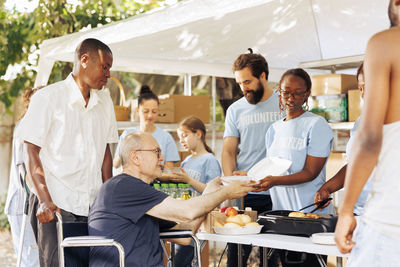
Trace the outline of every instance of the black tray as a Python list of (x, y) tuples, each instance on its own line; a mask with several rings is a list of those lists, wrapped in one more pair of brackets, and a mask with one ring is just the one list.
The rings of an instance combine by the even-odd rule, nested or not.
[(270, 211), (259, 214), (257, 222), (264, 226), (261, 232), (266, 233), (270, 233), (290, 235), (303, 236), (310, 236), (314, 233), (327, 232), (334, 232), (337, 221), (337, 216), (325, 214), (319, 214), (322, 216), (320, 219), (288, 217), (288, 214), (293, 211), (283, 210), (279, 210), (275, 211)]

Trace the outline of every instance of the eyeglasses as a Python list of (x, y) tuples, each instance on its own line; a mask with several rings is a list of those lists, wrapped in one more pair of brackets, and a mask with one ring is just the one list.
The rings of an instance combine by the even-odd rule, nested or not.
[(295, 92), (291, 93), (291, 92), (280, 89), (279, 90), (280, 94), (284, 99), (288, 99), (290, 96), (291, 95), (294, 99), (298, 99), (304, 96), (306, 92), (307, 91), (299, 92)]
[(153, 149), (139, 149), (134, 151), (146, 151), (153, 152), (157, 154), (157, 156), (158, 160), (161, 156), (161, 150), (160, 148), (157, 148)]

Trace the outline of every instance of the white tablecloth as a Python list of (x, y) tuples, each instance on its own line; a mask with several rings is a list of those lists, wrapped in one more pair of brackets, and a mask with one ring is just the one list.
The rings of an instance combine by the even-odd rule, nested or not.
[(284, 235), (272, 234), (241, 235), (225, 235), (205, 233), (201, 232), (202, 233), (197, 233), (197, 237), (201, 240), (217, 241), (224, 242), (249, 245), (255, 245), (255, 246), (271, 248), (282, 249), (301, 252), (306, 252), (314, 254), (327, 255), (339, 257), (348, 257), (349, 254), (341, 254), (335, 245), (324, 245), (316, 244), (312, 242), (311, 238)]

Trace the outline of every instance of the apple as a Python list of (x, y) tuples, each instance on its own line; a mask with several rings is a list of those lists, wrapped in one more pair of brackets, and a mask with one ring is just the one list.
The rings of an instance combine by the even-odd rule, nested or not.
[(238, 214), (238, 212), (235, 208), (229, 207), (225, 210), (226, 217), (227, 216), (234, 216)]
[(221, 208), (220, 211), (222, 213), (226, 212), (225, 211), (228, 207), (229, 206), (225, 206)]

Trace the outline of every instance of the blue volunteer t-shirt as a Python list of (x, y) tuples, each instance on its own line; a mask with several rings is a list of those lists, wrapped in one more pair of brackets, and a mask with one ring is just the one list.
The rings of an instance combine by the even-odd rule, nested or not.
[[(280, 119), (284, 116), (284, 113), (280, 113), (279, 106), (279, 95), (275, 92), (266, 100), (253, 105), (248, 103), (245, 97), (243, 97), (234, 103), (228, 108), (225, 121), (225, 127), (224, 138), (229, 137), (235, 137), (239, 138), (239, 153), (236, 162), (236, 170), (242, 170), (247, 171), (258, 162), (266, 157), (265, 139), (265, 135), (270, 126), (276, 121)], [(269, 194), (267, 190), (260, 194)]]
[[(220, 165), (218, 161), (212, 153), (208, 153), (195, 158), (190, 155), (181, 163), (181, 167), (188, 173), (188, 175), (196, 180), (201, 182), (205, 184), (207, 183), (216, 177), (221, 175), (221, 169)], [(196, 193), (199, 195), (199, 192)]]
[[(364, 207), (365, 204), (368, 196), (372, 188), (371, 179), (372, 178), (369, 178), (363, 188), (354, 208), (354, 213), (357, 215), (362, 215)], [(348, 161), (350, 159), (352, 146), (354, 142), (356, 134), (357, 129), (360, 121), (359, 117), (355, 122), (353, 127), (350, 133), (350, 138), (347, 144), (346, 149), (346, 155)]]
[[(161, 152), (165, 160), (165, 161), (174, 162), (178, 162), (180, 159), (177, 148), (175, 142), (170, 134), (162, 129), (156, 126), (156, 130), (152, 133), (152, 135), (156, 140), (160, 146), (160, 147), (162, 151)], [(124, 130), (120, 137), (115, 154), (116, 155), (120, 154), (119, 153), (119, 148), (122, 141), (129, 133), (135, 132), (139, 132), (140, 128), (136, 126), (132, 128)]]
[[(324, 118), (309, 112), (306, 112), (297, 118), (286, 121), (280, 120), (272, 125), (268, 131), (265, 139), (268, 157), (276, 157), (291, 160), (292, 164), (288, 171), (284, 175), (300, 172), (304, 167), (307, 155), (315, 157), (329, 157), (331, 149), (333, 137), (333, 133), (329, 125)], [(296, 211), (305, 206), (314, 202), (314, 195), (325, 182), (326, 176), (326, 163), (317, 177), (313, 180), (302, 184), (275, 186), (270, 189), (270, 192), (273, 205), (273, 210), (291, 210)], [(330, 205), (318, 213), (333, 213), (333, 207)], [(309, 212), (315, 207), (310, 207), (303, 212)]]
[[(162, 250), (159, 239), (159, 228), (158, 219), (145, 214), (146, 212), (163, 201), (168, 196), (164, 193), (156, 190), (141, 180), (126, 174), (121, 174), (110, 179), (102, 185), (97, 197), (90, 209), (88, 220), (89, 235), (98, 236), (105, 236), (113, 239), (120, 243), (124, 248), (126, 266), (137, 267), (149, 266), (154, 267), (162, 266), (163, 260)], [(90, 266), (96, 267), (107, 266), (119, 266), (119, 260), (118, 251), (112, 247), (91, 247), (90, 252)]]

